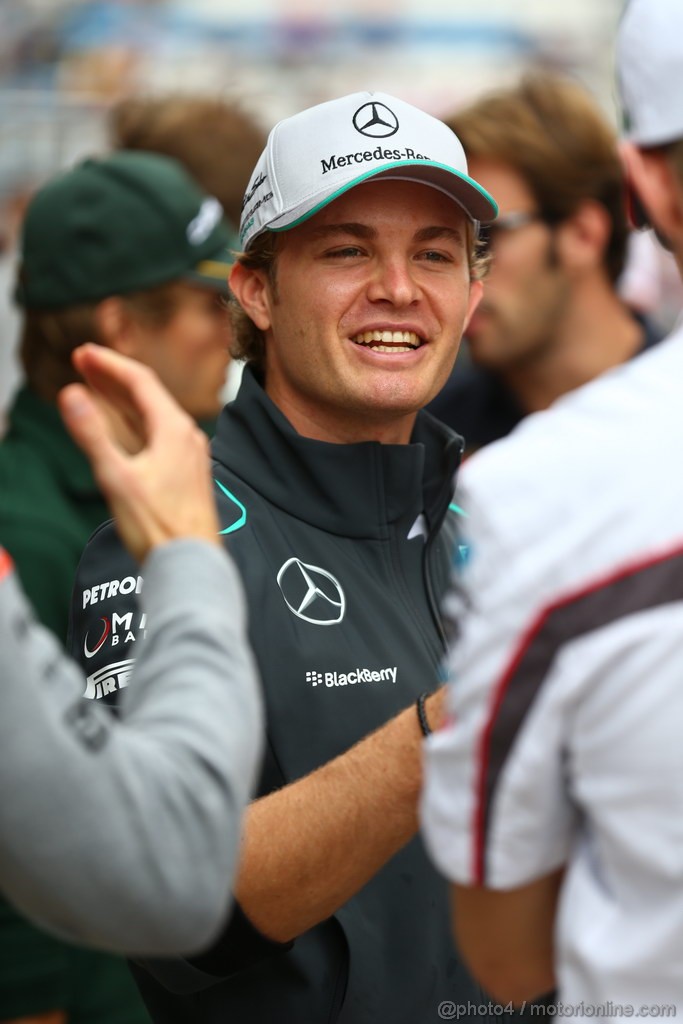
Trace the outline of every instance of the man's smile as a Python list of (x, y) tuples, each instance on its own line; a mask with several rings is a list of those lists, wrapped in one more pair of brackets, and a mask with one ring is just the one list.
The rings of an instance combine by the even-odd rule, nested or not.
[(351, 338), (354, 343), (371, 349), (377, 352), (398, 353), (414, 351), (424, 345), (424, 340), (412, 331), (373, 330), (362, 332)]

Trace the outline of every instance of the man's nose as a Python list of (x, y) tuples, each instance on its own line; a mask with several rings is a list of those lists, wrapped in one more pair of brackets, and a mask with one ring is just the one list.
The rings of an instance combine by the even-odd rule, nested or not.
[(420, 296), (420, 289), (415, 279), (413, 268), (409, 260), (398, 256), (392, 255), (378, 261), (368, 288), (368, 298), (374, 302), (386, 301), (398, 307), (404, 307), (413, 304)]

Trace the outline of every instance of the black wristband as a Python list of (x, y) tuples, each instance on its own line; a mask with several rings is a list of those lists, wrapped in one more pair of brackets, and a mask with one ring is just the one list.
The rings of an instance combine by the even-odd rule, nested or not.
[(419, 724), (424, 737), (427, 737), (432, 734), (432, 729), (430, 728), (426, 713), (425, 702), (429, 694), (425, 691), (417, 698), (416, 707)]

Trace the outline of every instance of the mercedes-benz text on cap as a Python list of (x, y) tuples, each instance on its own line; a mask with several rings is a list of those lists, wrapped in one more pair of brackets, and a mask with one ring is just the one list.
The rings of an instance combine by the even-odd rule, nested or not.
[(683, 0), (628, 0), (619, 28), (617, 47), (617, 69), (627, 137), (640, 146), (655, 146), (683, 139), (683, 103), (680, 98), (683, 87)]
[(458, 203), (473, 221), (490, 221), (498, 215), (496, 203), (483, 187), (469, 177), (463, 148), (456, 136), (444, 123), (404, 101), (382, 93), (360, 92), (315, 106), (278, 123), (270, 133), (266, 147), (255, 168), (244, 198), (240, 229), (240, 243), (245, 250), (262, 232), (287, 230), (306, 220), (343, 193), (369, 179), (391, 177), (418, 182), (438, 189)]

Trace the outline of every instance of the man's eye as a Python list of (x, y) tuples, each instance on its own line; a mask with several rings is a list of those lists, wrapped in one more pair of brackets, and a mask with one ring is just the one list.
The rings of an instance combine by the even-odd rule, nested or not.
[(430, 262), (440, 262), (449, 263), (453, 262), (453, 258), (449, 253), (435, 250), (426, 250), (420, 254), (420, 258)]
[(364, 253), (359, 247), (350, 245), (336, 248), (327, 252), (326, 255), (331, 258), (352, 258), (360, 256)]

